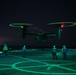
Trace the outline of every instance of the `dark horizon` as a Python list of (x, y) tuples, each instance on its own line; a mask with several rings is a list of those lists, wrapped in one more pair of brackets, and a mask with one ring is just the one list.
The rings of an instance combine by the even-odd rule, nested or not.
[(56, 28), (54, 27), (50, 27), (46, 24), (53, 22), (67, 21), (70, 22), (70, 21), (72, 22), (76, 22), (76, 8), (75, 1), (70, 1), (72, 0), (66, 1), (67, 0), (62, 0), (54, 1), (56, 0), (48, 1), (33, 1), (35, 0), (31, 1), (32, 0), (28, 1), (25, 1), (27, 0), (23, 1), (19, 0), (20, 1), (11, 1), (1, 2), (0, 5), (1, 10), (0, 15), (0, 45), (3, 45), (5, 43), (8, 45), (13, 45), (17, 46), (18, 45), (22, 45), (26, 44), (26, 46), (53, 46), (51, 45), (61, 46), (65, 44), (68, 47), (76, 47), (75, 42), (76, 44), (76, 36), (75, 34), (76, 30), (76, 26), (72, 27), (64, 28), (61, 35), (61, 39), (59, 41), (58, 37), (55, 37), (51, 39), (51, 37), (49, 37), (47, 42), (43, 43), (42, 42), (37, 44), (35, 38), (35, 36), (28, 36), (27, 34), (26, 39), (22, 39), (21, 30), (22, 29), (15, 28), (11, 28), (9, 25), (9, 24), (14, 23), (19, 23), (17, 22), (21, 23), (21, 22), (33, 24), (33, 27), (28, 28), (28, 32), (41, 32), (39, 31), (48, 32), (57, 32)]

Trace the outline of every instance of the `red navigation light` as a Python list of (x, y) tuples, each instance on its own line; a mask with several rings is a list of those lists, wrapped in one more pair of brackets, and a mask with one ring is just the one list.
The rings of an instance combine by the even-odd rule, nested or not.
[(66, 25), (63, 24), (61, 24), (61, 28), (62, 28)]

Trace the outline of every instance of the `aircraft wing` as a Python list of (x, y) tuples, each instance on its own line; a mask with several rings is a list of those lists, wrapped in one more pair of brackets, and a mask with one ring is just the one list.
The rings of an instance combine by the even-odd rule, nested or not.
[(28, 32), (25, 34), (30, 35), (37, 35), (37, 33), (32, 32)]
[(37, 33), (33, 32), (35, 33), (32, 32), (30, 33), (25, 33), (28, 35), (34, 35), (43, 36), (41, 35), (46, 36), (57, 36), (57, 34), (55, 33), (38, 33), (40, 32)]
[(44, 35), (48, 37), (51, 36), (57, 36), (57, 33), (44, 33)]

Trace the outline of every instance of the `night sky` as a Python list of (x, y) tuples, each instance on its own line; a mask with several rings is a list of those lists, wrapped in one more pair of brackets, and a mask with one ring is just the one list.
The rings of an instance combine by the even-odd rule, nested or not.
[(66, 21), (76, 22), (76, 4), (75, 0), (47, 0), (17, 0), (13, 1), (9, 0), (11, 1), (1, 1), (0, 4), (0, 45), (3, 45), (5, 43), (9, 45), (21, 45), (25, 44), (31, 46), (38, 46), (36, 45), (45, 46), (51, 46), (55, 44), (58, 46), (62, 46), (64, 44), (68, 46), (69, 47), (76, 47), (76, 26), (67, 28), (64, 28), (61, 35), (61, 39), (59, 41), (58, 37), (55, 37), (51, 39), (50, 37), (49, 37), (47, 42), (45, 43), (41, 42), (37, 44), (35, 38), (34, 40), (35, 36), (32, 36), (28, 35), (27, 34), (26, 39), (22, 39), (21, 34), (21, 29), (16, 28), (12, 28), (8, 25), (11, 23), (16, 23), (21, 22), (33, 24), (33, 26), (27, 29), (29, 30), (26, 31), (31, 32), (41, 32), (39, 31), (46, 32), (57, 32), (57, 31), (56, 27), (52, 26), (54, 27), (51, 27), (46, 24), (53, 22)]

